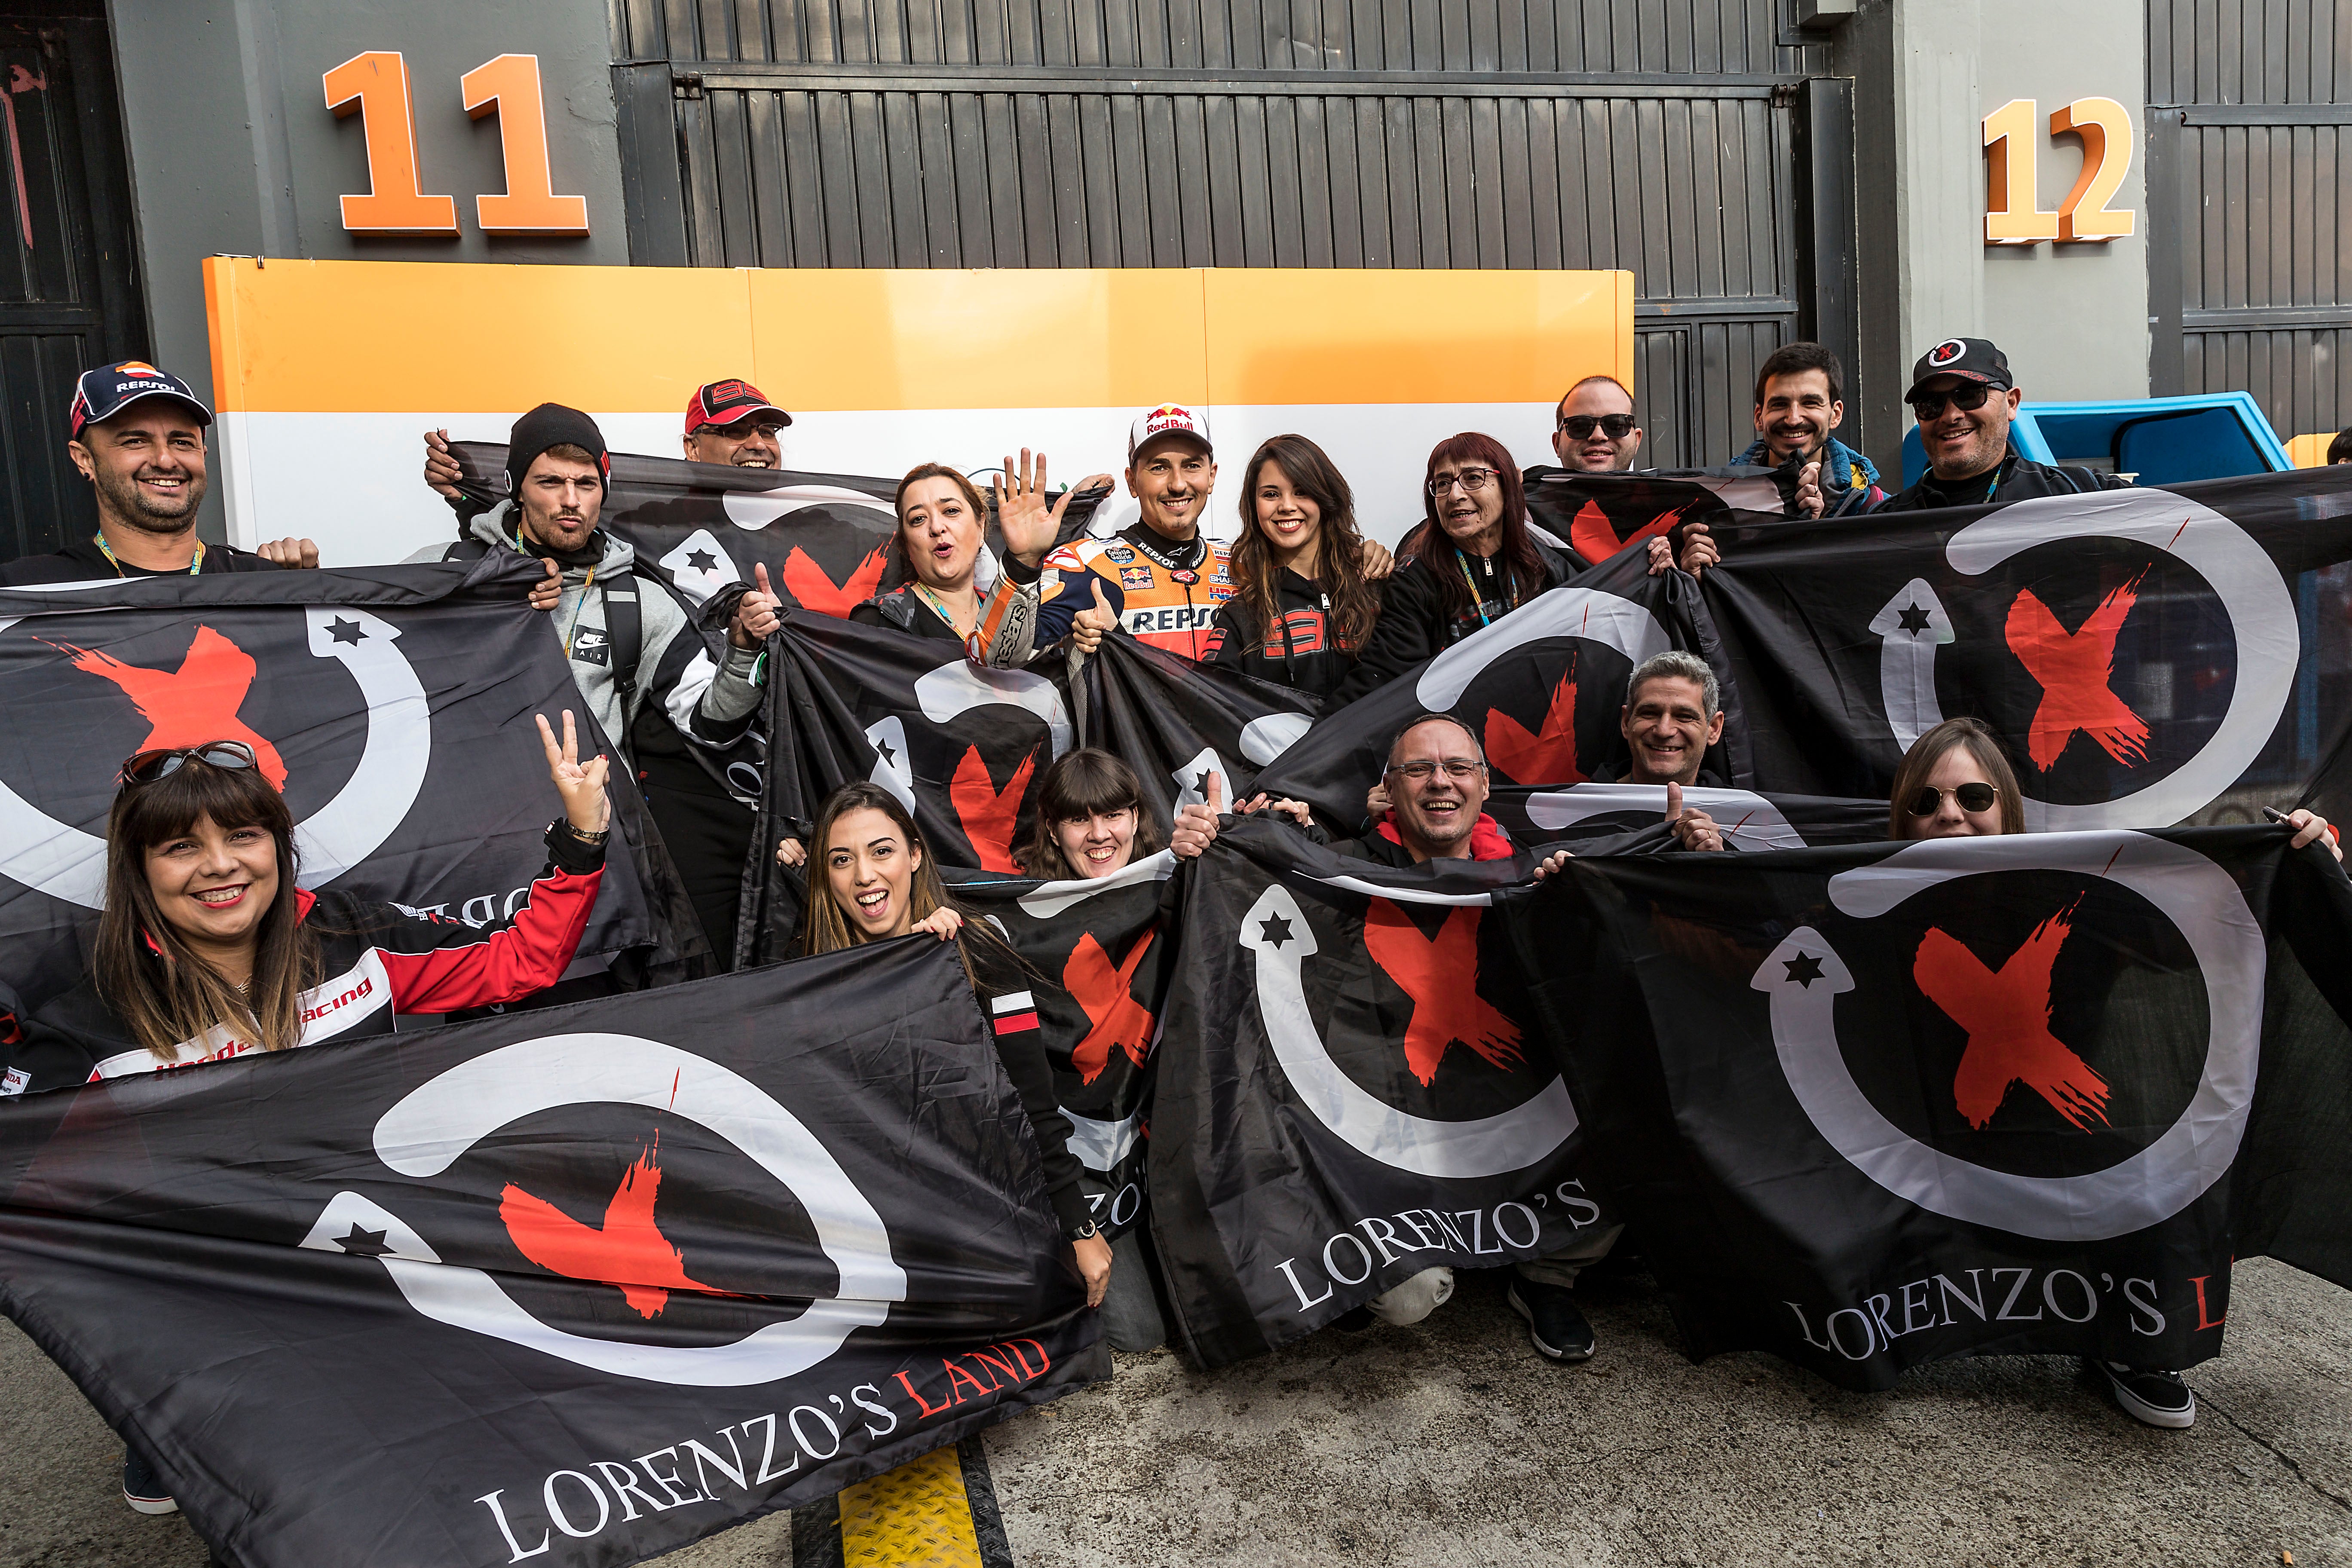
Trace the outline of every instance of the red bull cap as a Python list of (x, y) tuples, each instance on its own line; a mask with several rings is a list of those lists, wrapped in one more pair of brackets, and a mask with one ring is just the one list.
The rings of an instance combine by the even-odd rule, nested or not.
[(1156, 406), (1138, 417), (1131, 426), (1128, 453), (1130, 463), (1139, 448), (1151, 439), (1167, 435), (1182, 435), (1196, 440), (1204, 451), (1214, 454), (1205, 415), (1187, 406), (1170, 403)]

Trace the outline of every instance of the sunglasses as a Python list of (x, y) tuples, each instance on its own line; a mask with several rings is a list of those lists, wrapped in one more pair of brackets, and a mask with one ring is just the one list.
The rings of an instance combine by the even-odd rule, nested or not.
[(1943, 413), (1947, 403), (1962, 411), (1975, 411), (1983, 405), (1994, 389), (1985, 384), (1969, 384), (1946, 393), (1926, 392), (1916, 394), (1906, 399), (1919, 422), (1924, 423), (1937, 417)]
[(1938, 812), (1945, 793), (1952, 794), (1964, 812), (1979, 813), (1992, 809), (1998, 797), (1994, 786), (1981, 782), (1970, 782), (1948, 792), (1922, 784), (1908, 803), (1908, 810), (1913, 816), (1930, 817)]
[(257, 755), (243, 742), (222, 741), (187, 748), (150, 750), (136, 753), (122, 763), (117, 781), (125, 785), (144, 785), (169, 777), (193, 759), (226, 771), (257, 768)]
[(772, 441), (780, 438), (783, 425), (772, 419), (760, 419), (740, 421), (726, 426), (708, 425), (703, 429), (725, 438), (740, 440), (747, 438), (755, 433)]
[(1602, 416), (1581, 415), (1560, 416), (1557, 428), (1576, 440), (1589, 439), (1596, 428), (1612, 441), (1624, 439), (1635, 427), (1634, 416), (1629, 414), (1612, 414)]

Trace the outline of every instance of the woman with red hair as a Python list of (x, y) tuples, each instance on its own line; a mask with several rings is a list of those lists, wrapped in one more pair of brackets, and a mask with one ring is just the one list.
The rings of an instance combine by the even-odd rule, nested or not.
[(1380, 615), (1355, 668), (1332, 693), (1326, 711), (1352, 701), (1483, 628), (1561, 581), (1570, 570), (1566, 555), (1537, 541), (1529, 527), (1518, 468), (1503, 444), (1482, 433), (1461, 433), (1438, 443), (1428, 458), (1423, 521), (1402, 541)]

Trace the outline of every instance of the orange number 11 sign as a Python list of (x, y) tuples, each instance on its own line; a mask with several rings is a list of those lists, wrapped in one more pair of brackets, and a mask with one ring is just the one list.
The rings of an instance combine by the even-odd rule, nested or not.
[[(413, 108), (404, 60), (397, 51), (370, 51), (355, 57), (324, 74), (327, 106), (340, 117), (357, 111), (362, 116), (371, 181), (371, 192), (342, 196), (343, 228), (352, 233), (386, 236), (458, 235), (454, 198), (421, 194)], [(463, 105), (473, 120), (498, 114), (507, 190), (477, 195), (477, 220), (485, 234), (583, 237), (590, 232), (584, 196), (554, 195), (539, 63), (535, 55), (507, 53), (465, 73), (460, 84)]]

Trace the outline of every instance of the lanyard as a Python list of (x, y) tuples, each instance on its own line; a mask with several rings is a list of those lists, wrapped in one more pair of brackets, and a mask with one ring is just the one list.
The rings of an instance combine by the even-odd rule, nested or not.
[[(1482, 629), (1492, 623), (1485, 609), (1485, 599), (1470, 572), (1465, 555), (1457, 549), (1455, 552), (1457, 565), (1472, 595), (1474, 609), (1478, 616)], [(1507, 612), (1516, 608), (1515, 584), (1507, 574), (1498, 572), (1503, 589), (1503, 601)]]
[[(974, 662), (984, 663), (988, 641), (1001, 621), (1004, 609), (1010, 605), (1011, 596), (980, 593), (975, 589), (974, 630), (964, 637), (968, 655)], [(956, 628), (954, 617), (949, 606), (925, 584), (919, 580), (910, 584), (953, 633)], [(989, 613), (992, 599), (1002, 599), (992, 618)]]
[[(102, 531), (93, 535), (93, 541), (117, 573), (118, 577), (125, 577), (127, 574), (109, 545)], [(205, 543), (200, 540), (195, 542), (194, 557), (188, 572), (192, 576), (200, 573), (205, 552)]]
[(568, 660), (571, 657), (581, 621), (583, 616), (588, 592), (592, 586), (597, 568), (592, 567), (583, 582), (572, 620), (571, 626), (565, 637), (563, 647)]

